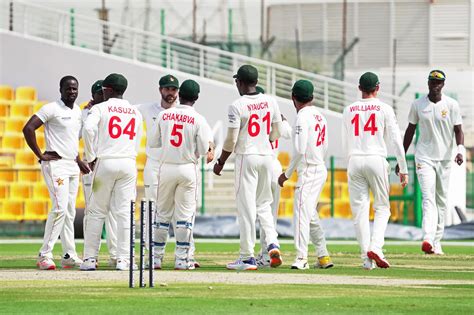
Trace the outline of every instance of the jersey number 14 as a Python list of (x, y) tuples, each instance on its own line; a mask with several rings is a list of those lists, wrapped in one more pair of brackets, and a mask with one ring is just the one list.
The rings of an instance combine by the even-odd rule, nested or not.
[[(371, 134), (371, 135), (375, 135), (375, 134), (378, 130), (375, 119), (375, 113), (372, 113), (364, 126), (363, 131), (372, 133)], [(360, 115), (356, 114), (352, 120), (351, 121), (351, 122), (354, 126), (354, 135), (359, 137), (360, 133), (359, 129), (360, 121)]]

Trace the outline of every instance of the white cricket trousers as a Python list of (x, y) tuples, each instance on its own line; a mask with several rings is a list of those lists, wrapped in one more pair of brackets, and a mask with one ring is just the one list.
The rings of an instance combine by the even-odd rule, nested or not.
[(87, 214), (84, 226), (84, 259), (98, 257), (101, 239), (102, 229), (105, 219), (110, 211), (114, 212), (117, 224), (117, 259), (129, 259), (130, 231), (130, 209), (131, 201), (135, 201), (136, 197), (136, 180), (137, 176), (136, 163), (135, 158), (115, 158), (113, 159), (98, 159), (93, 174), (92, 192), (89, 203), (86, 210)]
[[(152, 199), (156, 201), (157, 200), (158, 182), (158, 174), (161, 162), (157, 160), (147, 157), (146, 163), (144, 169), (144, 176), (145, 196), (148, 200)], [(195, 259), (194, 258), (195, 247), (194, 242), (194, 238), (195, 237), (191, 236), (191, 246), (189, 250), (189, 258)], [(146, 228), (148, 231), (149, 221), (148, 216), (148, 212), (146, 212)], [(148, 248), (148, 233), (145, 237), (146, 243), (146, 248)], [(171, 223), (175, 226), (176, 222)], [(155, 209), (156, 212), (156, 206)], [(193, 223), (194, 226), (194, 220)]]
[[(281, 164), (275, 156), (273, 159), (273, 165), (271, 183), (271, 191), (273, 199), (271, 205), (271, 210), (274, 224), (276, 230), (277, 224), (278, 212), (280, 197), (280, 187), (278, 183), (278, 178), (282, 172), (282, 168)], [(261, 252), (264, 257), (269, 257), (267, 251), (268, 244), (266, 243), (265, 238), (266, 236), (264, 230), (260, 227), (260, 238)]]
[(273, 200), (271, 189), (271, 184), (273, 164), (273, 155), (245, 155), (237, 154), (235, 162), (235, 180), (236, 198), (240, 235), (240, 257), (245, 258), (254, 257), (254, 250), (256, 238), (256, 220), (258, 219), (265, 236), (265, 241), (267, 245), (274, 244), (278, 246), (277, 234), (271, 208), (271, 204)]
[(423, 240), (428, 241), (432, 244), (440, 242), (444, 234), (445, 220), (445, 215), (448, 204), (448, 193), (451, 168), (451, 161), (440, 161), (420, 160), (416, 159), (416, 171), (420, 184), (422, 195), (422, 205), (423, 213), (422, 226)]
[(155, 256), (162, 260), (165, 248), (168, 237), (168, 233), (171, 222), (176, 222), (175, 231), (176, 245), (175, 256), (177, 260), (187, 260), (189, 257), (189, 252), (196, 209), (198, 193), (197, 187), (198, 175), (197, 165), (193, 163), (181, 164), (172, 164), (164, 163), (160, 165), (158, 172), (158, 184), (156, 208), (155, 229)]
[[(106, 241), (109, 254), (111, 258), (116, 259), (117, 251), (117, 224), (116, 220), (114, 216), (115, 211), (109, 211), (105, 219)], [(83, 189), (86, 206), (84, 213), (84, 225), (85, 227), (85, 222), (87, 215), (87, 206), (90, 202), (90, 198), (92, 193), (92, 174), (90, 173), (88, 174), (83, 174), (82, 177)], [(115, 206), (111, 203), (111, 209)], [(112, 202), (114, 198), (112, 196)]]
[[(350, 202), (356, 234), (361, 250), (361, 259), (367, 258), (367, 251), (375, 251), (380, 257), (384, 257), (382, 251), (384, 243), (384, 236), (390, 215), (389, 190), (389, 178), (390, 167), (384, 156), (369, 155), (365, 156), (352, 156), (349, 158), (348, 171), (348, 185), (350, 197)], [(370, 198), (369, 189), (373, 192), (374, 200), (373, 205), (375, 213), (373, 227), (371, 236), (369, 221)]]
[(295, 191), (293, 209), (294, 241), (297, 257), (307, 259), (308, 255), (308, 249), (309, 239), (315, 245), (317, 257), (328, 256), (326, 241), (317, 210), (317, 205), (319, 197), (327, 178), (327, 170), (325, 165), (316, 165), (303, 163), (298, 168), (298, 181)]
[(76, 213), (76, 199), (78, 190), (80, 170), (75, 160), (60, 159), (55, 161), (41, 161), (41, 167), (42, 173), (47, 186), (52, 203), (52, 208), (48, 215), (46, 223), (43, 244), (40, 250), (39, 254), (46, 257), (53, 258), (53, 248), (59, 236), (61, 237), (63, 256), (68, 254), (72, 257), (77, 257), (74, 239), (74, 221)]

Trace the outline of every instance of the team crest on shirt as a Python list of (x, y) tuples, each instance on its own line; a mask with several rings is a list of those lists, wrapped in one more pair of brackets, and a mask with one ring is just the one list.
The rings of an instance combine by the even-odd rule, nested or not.
[(56, 182), (58, 186), (60, 186), (64, 184), (64, 179), (58, 178), (57, 178)]
[(448, 111), (446, 110), (442, 110), (441, 113), (442, 118), (446, 118), (448, 114)]
[(421, 169), (423, 165), (420, 163), (416, 163), (416, 169), (419, 170)]

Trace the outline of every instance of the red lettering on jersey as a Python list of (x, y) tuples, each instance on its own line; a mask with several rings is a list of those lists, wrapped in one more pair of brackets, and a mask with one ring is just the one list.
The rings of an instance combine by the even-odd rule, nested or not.
[(170, 120), (182, 123), (190, 124), (194, 125), (195, 123), (195, 119), (193, 116), (189, 116), (184, 114), (170, 113), (164, 113), (161, 119), (165, 121)]
[(127, 114), (136, 115), (136, 113), (134, 109), (132, 108), (116, 106), (109, 105), (111, 106), (108, 106), (108, 112), (111, 113), (120, 113)]
[(380, 105), (365, 104), (363, 105), (355, 105), (350, 107), (350, 112), (361, 111), (380, 111)]
[(268, 103), (266, 102), (260, 102), (262, 103), (255, 104), (251, 104), (247, 105), (248, 112), (249, 111), (256, 111), (264, 109), (268, 109)]

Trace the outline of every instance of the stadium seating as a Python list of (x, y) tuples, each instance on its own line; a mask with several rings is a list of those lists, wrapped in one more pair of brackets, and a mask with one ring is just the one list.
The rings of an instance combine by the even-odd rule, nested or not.
[(23, 220), (24, 212), (24, 202), (21, 200), (2, 200), (1, 202), (0, 213), (0, 221), (18, 221)]
[(32, 103), (37, 101), (37, 92), (35, 88), (27, 86), (21, 86), (23, 87), (18, 87), (15, 92), (15, 100), (18, 101), (27, 101), (32, 102)]
[(13, 100), (13, 89), (11, 86), (7, 85), (0, 85), (0, 101), (9, 101)]
[(43, 221), (47, 219), (48, 214), (50, 207), (48, 201), (36, 200), (29, 199), (24, 202), (24, 220), (37, 221)]

